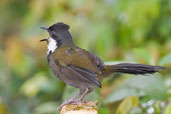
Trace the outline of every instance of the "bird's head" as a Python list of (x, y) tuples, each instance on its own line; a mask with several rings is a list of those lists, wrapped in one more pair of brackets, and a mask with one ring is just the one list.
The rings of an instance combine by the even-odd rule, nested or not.
[(42, 29), (48, 32), (50, 36), (47, 38), (40, 40), (41, 42), (45, 41), (47, 42), (48, 50), (48, 54), (51, 51), (52, 52), (56, 51), (54, 50), (56, 49), (63, 45), (74, 45), (74, 42), (73, 44), (72, 38), (69, 32), (69, 25), (65, 24), (61, 22), (57, 22), (59, 23), (54, 24), (51, 26), (47, 28), (48, 27), (39, 27)]

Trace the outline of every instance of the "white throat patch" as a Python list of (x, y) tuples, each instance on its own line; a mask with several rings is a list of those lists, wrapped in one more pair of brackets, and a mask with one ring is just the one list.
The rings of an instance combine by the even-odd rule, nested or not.
[(48, 49), (47, 54), (49, 54), (51, 50), (52, 54), (54, 52), (57, 47), (58, 49), (56, 40), (54, 40), (54, 39), (50, 37), (48, 40)]

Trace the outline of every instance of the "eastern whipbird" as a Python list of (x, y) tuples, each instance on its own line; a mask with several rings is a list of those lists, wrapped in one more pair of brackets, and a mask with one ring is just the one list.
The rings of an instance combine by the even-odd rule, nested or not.
[(47, 60), (50, 67), (54, 74), (60, 79), (68, 85), (78, 88), (80, 90), (79, 93), (74, 96), (68, 100), (64, 101), (59, 107), (60, 110), (64, 105), (69, 104), (77, 104), (81, 102), (85, 102), (83, 100), (88, 94), (92, 92), (95, 86), (101, 88), (101, 81), (105, 78), (115, 73), (124, 73), (137, 75), (138, 74), (144, 75), (145, 74), (152, 74), (161, 70), (165, 69), (165, 67), (159, 66), (146, 65), (142, 64), (125, 63), (110, 65), (105, 65), (104, 63), (99, 57), (92, 53), (75, 45), (72, 39), (72, 37), (69, 31), (69, 25), (68, 25), (61, 22), (54, 24), (47, 28), (45, 27), (41, 27), (41, 29), (45, 30), (49, 33), (49, 37), (45, 39), (39, 40), (42, 41), (46, 41), (47, 45)]

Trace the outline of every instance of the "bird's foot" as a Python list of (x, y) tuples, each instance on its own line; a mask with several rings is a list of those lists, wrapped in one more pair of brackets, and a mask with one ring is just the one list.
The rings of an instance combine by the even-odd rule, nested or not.
[(67, 99), (69, 100), (64, 101), (57, 109), (60, 111), (64, 105), (70, 104), (75, 100), (71, 99)]
[(83, 103), (87, 103), (89, 101), (84, 101), (83, 99), (79, 99), (73, 100), (74, 99), (70, 99), (68, 100), (67, 100), (61, 104), (58, 108), (59, 112), (61, 110), (63, 106), (68, 104), (77, 105)]
[(71, 104), (76, 105), (83, 103), (87, 103), (89, 101), (85, 101), (82, 99), (77, 99), (72, 102), (71, 103)]

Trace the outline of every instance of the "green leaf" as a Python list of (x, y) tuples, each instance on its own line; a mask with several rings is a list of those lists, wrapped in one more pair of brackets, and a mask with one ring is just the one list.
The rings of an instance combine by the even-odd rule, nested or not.
[(34, 97), (35, 96), (40, 92), (41, 88), (44, 88), (46, 84), (47, 82), (48, 84), (48, 79), (45, 75), (44, 73), (38, 73), (33, 77), (24, 82), (20, 89), (20, 92), (25, 94), (26, 96), (30, 97)]
[(159, 64), (162, 66), (165, 65), (169, 65), (170, 64), (171, 66), (171, 53), (167, 55), (162, 58)]
[(128, 114), (128, 112), (129, 112), (131, 108), (136, 107), (139, 103), (139, 98), (135, 96), (131, 96), (133, 97), (128, 97), (121, 102), (117, 109), (116, 114)]
[(38, 106), (34, 109), (34, 113), (32, 114), (57, 114), (57, 111), (58, 113), (57, 107), (60, 105), (55, 102), (45, 102), (47, 103), (43, 103)]
[(101, 108), (98, 110), (99, 114), (110, 114), (110, 112), (108, 108), (103, 108), (105, 107)]
[(171, 114), (171, 104), (169, 104), (166, 109), (166, 114)]
[(147, 49), (141, 48), (137, 48), (133, 50), (133, 51), (135, 55), (137, 60), (143, 62), (147, 63), (151, 63), (153, 60), (151, 54)]
[(127, 80), (119, 87), (115, 90), (114, 90), (109, 94), (105, 100), (105, 103), (109, 103), (121, 100), (129, 96), (143, 96), (148, 95), (154, 99), (162, 99), (166, 98), (166, 90), (165, 85), (163, 81), (159, 76), (155, 75), (156, 76), (149, 76), (151, 77), (143, 76), (136, 76), (131, 78)]
[(78, 89), (70, 86), (66, 86), (65, 90), (64, 91), (64, 95), (63, 93), (62, 99), (63, 101), (70, 98), (75, 95), (79, 92)]

